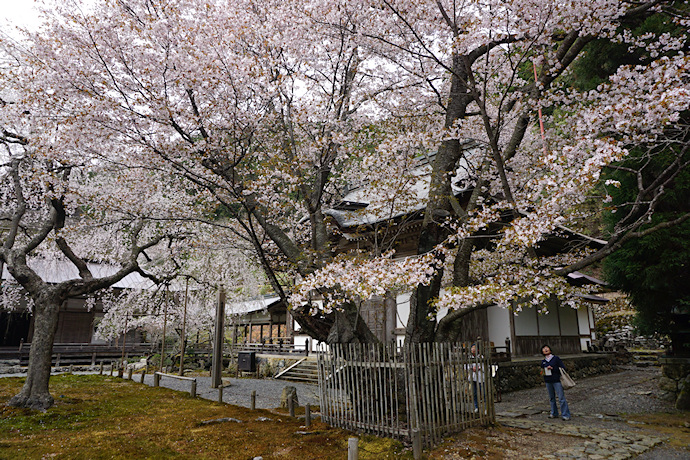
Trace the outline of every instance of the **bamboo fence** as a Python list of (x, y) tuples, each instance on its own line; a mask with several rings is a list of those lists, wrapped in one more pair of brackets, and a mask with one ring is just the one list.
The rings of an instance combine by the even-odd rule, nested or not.
[[(470, 343), (432, 343), (414, 344), (399, 348), (392, 344), (332, 344), (329, 350), (318, 354), (319, 387), (322, 419), (331, 425), (357, 432), (411, 441), (412, 430), (419, 430), (424, 444), (430, 446), (440, 442), (443, 436), (461, 431), (472, 426), (493, 424), (495, 420), (494, 398), (495, 390), (493, 383), (489, 343), (476, 342), (477, 350), (473, 355)], [(474, 391), (475, 383), (476, 387), (476, 409)]]

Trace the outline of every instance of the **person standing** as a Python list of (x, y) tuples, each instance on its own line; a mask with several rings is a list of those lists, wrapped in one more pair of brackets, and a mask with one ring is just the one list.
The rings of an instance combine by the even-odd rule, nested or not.
[(560, 369), (564, 369), (563, 361), (557, 356), (553, 354), (549, 345), (544, 345), (541, 350), (544, 357), (541, 363), (541, 367), (549, 397), (551, 406), (549, 418), (554, 418), (558, 417), (558, 406), (556, 400), (557, 396), (560, 404), (560, 408), (561, 416), (564, 421), (570, 420), (571, 415), (560, 380), (561, 374)]
[(474, 408), (475, 413), (479, 411), (479, 396), (481, 396), (483, 405), (486, 403), (484, 389), (484, 371), (480, 361), (483, 357), (481, 355), (477, 356), (477, 345), (472, 343), (470, 350), (470, 364), (468, 365), (469, 375), (469, 379), (472, 383)]

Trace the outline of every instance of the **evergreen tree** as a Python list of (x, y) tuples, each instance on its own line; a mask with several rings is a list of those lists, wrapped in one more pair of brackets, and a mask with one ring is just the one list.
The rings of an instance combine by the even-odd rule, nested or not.
[[(637, 310), (636, 325), (641, 334), (671, 334), (675, 353), (690, 352), (686, 332), (690, 310), (690, 220), (685, 220), (690, 212), (690, 173), (678, 166), (690, 163), (689, 136), (690, 114), (685, 112), (674, 125), (667, 128), (661, 141), (650, 144), (641, 143), (625, 161), (615, 165), (603, 176), (602, 185), (610, 200), (610, 207), (604, 210), (607, 230), (612, 231), (616, 226), (626, 225), (641, 217), (650, 205), (656, 209), (651, 219), (635, 232), (641, 237), (630, 239), (604, 261), (604, 270), (607, 281), (614, 287), (628, 294)], [(597, 40), (589, 45), (586, 57), (579, 64), (574, 74), (573, 85), (585, 90), (594, 88), (615, 72), (620, 65), (640, 65), (656, 57), (637, 52), (626, 52), (626, 46), (606, 40)], [(683, 32), (661, 14), (655, 14), (627, 25), (634, 36), (641, 37), (648, 32), (667, 33), (671, 38)], [(652, 200), (649, 193), (645, 200), (645, 190), (658, 189), (663, 182), (663, 193), (658, 200)], [(646, 234), (648, 229), (666, 227)], [(688, 52), (686, 43), (682, 52)]]

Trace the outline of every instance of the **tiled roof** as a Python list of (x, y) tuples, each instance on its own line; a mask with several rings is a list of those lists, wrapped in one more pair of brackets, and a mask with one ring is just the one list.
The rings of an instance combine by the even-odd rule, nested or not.
[[(426, 202), (429, 192), (431, 169), (428, 158), (423, 158), (411, 173), (417, 178), (409, 186), (408, 192), (416, 198), (410, 206), (390, 212), (367, 211), (367, 207), (370, 203), (379, 199), (374, 190), (366, 184), (354, 188), (345, 195), (339, 204), (323, 212), (333, 217), (341, 228), (345, 228), (373, 224), (423, 210), (426, 206)], [(471, 176), (468, 165), (461, 161), (452, 179), (452, 191), (457, 196), (471, 187)], [(474, 143), (468, 142), (464, 148), (469, 149), (477, 148)]]
[[(33, 259), (29, 261), (29, 267), (33, 269), (43, 280), (49, 283), (58, 283), (79, 278), (78, 270), (71, 262), (63, 260)], [(129, 289), (151, 289), (155, 286), (153, 282), (137, 273), (131, 273), (113, 285), (114, 288)], [(88, 267), (95, 278), (105, 277), (116, 273), (119, 267), (112, 265), (92, 263), (87, 263)], [(14, 279), (7, 270), (7, 266), (3, 266), (2, 279), (7, 280)]]

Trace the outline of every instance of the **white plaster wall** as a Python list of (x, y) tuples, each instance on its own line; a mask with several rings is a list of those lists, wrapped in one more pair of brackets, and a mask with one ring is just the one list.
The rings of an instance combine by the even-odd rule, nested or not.
[(492, 306), (487, 309), (488, 325), (489, 331), (489, 341), (494, 342), (494, 346), (504, 346), (506, 338), (510, 338), (511, 335), (510, 330), (510, 315), (512, 314), (508, 309), (496, 306)]
[(578, 311), (568, 306), (561, 306), (559, 311), (561, 331), (562, 335), (570, 336), (579, 335), (578, 322)]
[[(396, 300), (396, 306), (397, 310), (396, 317), (396, 329), (404, 328), (406, 327), (410, 312), (410, 301), (411, 293), (404, 293), (402, 294), (398, 294)], [(403, 334), (395, 334), (396, 344), (401, 347), (404, 345), (405, 336), (403, 332)]]
[(318, 349), (322, 349), (323, 346), (327, 348), (327, 344), (323, 343), (317, 345), (317, 341), (313, 339), (307, 335), (294, 335), (294, 343), (297, 348), (303, 350), (307, 339), (309, 339), (309, 346), (310, 352), (317, 351)]
[(539, 333), (541, 336), (550, 335), (559, 335), (559, 328), (558, 315), (554, 308), (553, 308), (547, 313), (538, 314), (539, 328)]
[(537, 335), (537, 325), (535, 315), (537, 314), (533, 308), (523, 308), (523, 310), (516, 315), (514, 319), (515, 331), (516, 336), (522, 336)]
[(406, 328), (410, 312), (410, 293), (405, 293), (403, 294), (398, 294), (396, 299), (397, 307), (396, 324), (396, 328)]
[(578, 308), (577, 312), (579, 327), (579, 334), (584, 335), (589, 335), (591, 331), (590, 330), (589, 308), (585, 306)]
[(580, 339), (581, 347), (581, 351), (588, 351), (588, 341), (591, 345), (591, 340), (587, 338), (582, 338)]

